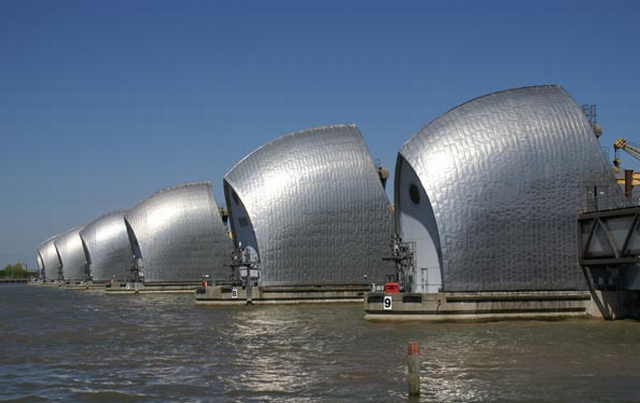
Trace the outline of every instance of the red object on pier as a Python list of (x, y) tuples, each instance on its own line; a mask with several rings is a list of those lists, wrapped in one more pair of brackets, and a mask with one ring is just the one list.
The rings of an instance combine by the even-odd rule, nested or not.
[(386, 282), (384, 286), (384, 293), (389, 294), (394, 294), (399, 293), (399, 284), (396, 282)]

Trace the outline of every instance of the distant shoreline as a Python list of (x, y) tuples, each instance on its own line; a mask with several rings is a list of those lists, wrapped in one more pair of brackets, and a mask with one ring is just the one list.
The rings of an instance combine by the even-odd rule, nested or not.
[(19, 283), (27, 283), (32, 279), (30, 278), (0, 278), (0, 284)]

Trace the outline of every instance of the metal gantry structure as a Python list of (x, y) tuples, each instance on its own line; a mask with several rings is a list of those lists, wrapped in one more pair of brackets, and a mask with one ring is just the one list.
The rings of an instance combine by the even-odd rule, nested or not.
[(394, 262), (396, 269), (394, 276), (396, 277), (387, 279), (391, 281), (397, 281), (399, 284), (402, 292), (412, 292), (412, 286), (416, 271), (414, 254), (415, 256), (415, 242), (403, 242), (400, 235), (397, 234), (393, 236), (390, 246), (392, 251), (391, 256), (382, 258), (385, 260), (389, 260)]
[(638, 224), (640, 220), (640, 207), (636, 207), (584, 213), (578, 218), (579, 225), (580, 265), (585, 266), (622, 265), (640, 263), (640, 236)]

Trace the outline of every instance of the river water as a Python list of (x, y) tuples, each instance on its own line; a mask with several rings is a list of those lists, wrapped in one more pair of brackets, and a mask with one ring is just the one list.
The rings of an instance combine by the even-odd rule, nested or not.
[[(195, 307), (193, 295), (108, 296), (98, 292), (72, 291), (25, 285), (0, 285), (0, 401), (33, 402), (55, 401), (100, 402), (362, 402), (640, 402), (640, 321), (609, 322), (585, 320), (550, 322), (502, 322), (479, 324), (385, 324), (365, 322), (361, 304), (335, 305), (223, 307)], [(418, 398), (407, 398), (406, 369), (406, 348), (408, 341), (418, 341), (421, 347), (422, 395)]]

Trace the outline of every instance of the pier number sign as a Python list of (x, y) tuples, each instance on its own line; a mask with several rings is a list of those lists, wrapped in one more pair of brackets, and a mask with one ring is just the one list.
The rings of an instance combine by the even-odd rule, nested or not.
[(392, 310), (393, 303), (393, 299), (392, 296), (386, 296), (386, 294), (383, 298), (383, 309), (386, 310)]
[(231, 298), (233, 299), (237, 299), (238, 297), (238, 290), (235, 288), (233, 288), (231, 292)]

